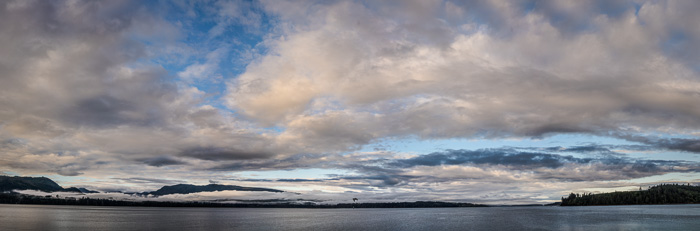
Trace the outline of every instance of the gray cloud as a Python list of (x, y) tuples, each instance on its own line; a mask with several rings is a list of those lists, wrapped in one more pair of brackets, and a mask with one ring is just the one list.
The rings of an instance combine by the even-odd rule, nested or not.
[(67, 176), (76, 176), (81, 175), (84, 173), (79, 171), (87, 169), (86, 167), (78, 165), (79, 164), (68, 164), (66, 165), (60, 166), (56, 169), (56, 173), (60, 175)]
[[(613, 169), (622, 166), (632, 166), (635, 170), (652, 171), (659, 170), (658, 166), (676, 166), (693, 165), (698, 163), (691, 162), (662, 160), (646, 160), (629, 158), (622, 155), (618, 156), (587, 157), (583, 158), (566, 155), (554, 154), (538, 152), (527, 152), (519, 151), (513, 148), (498, 148), (494, 149), (466, 150), (449, 150), (427, 154), (412, 158), (396, 160), (388, 163), (388, 166), (400, 168), (407, 168), (417, 166), (460, 165), (471, 164), (504, 165), (518, 168), (531, 169), (544, 167), (547, 168), (560, 168), (568, 164), (580, 165), (593, 164), (600, 164), (608, 166)], [(608, 149), (586, 146), (586, 152), (593, 150)], [(581, 146), (571, 148), (576, 152), (580, 152), (576, 148)]]
[(700, 139), (684, 138), (664, 138), (644, 136), (635, 135), (627, 134), (617, 134), (616, 136), (620, 138), (649, 145), (655, 148), (660, 149), (665, 149), (678, 151), (682, 151), (694, 153), (700, 153)]
[[(64, 114), (65, 117), (75, 123), (96, 126), (106, 126), (133, 123), (140, 126), (142, 124), (133, 122), (137, 122), (123, 116), (124, 114), (135, 113), (139, 112), (130, 102), (121, 100), (108, 96), (98, 96), (96, 97), (79, 101), (76, 106), (72, 108), (68, 108)], [(150, 119), (151, 118), (145, 118), (144, 122)]]
[(182, 161), (181, 161), (169, 156), (159, 156), (157, 157), (141, 160), (145, 163), (151, 166), (159, 167), (163, 166), (174, 165), (182, 165), (187, 163)]
[[(318, 167), (323, 168), (336, 166), (339, 161), (339, 155), (308, 154), (298, 154), (287, 157), (271, 159), (255, 160), (243, 160), (226, 163), (222, 163), (206, 169), (206, 170), (219, 171), (235, 171), (258, 170), (274, 170), (272, 169), (289, 170), (299, 168), (305, 168)], [(351, 158), (344, 161), (352, 162)]]
[(552, 152), (561, 152), (584, 153), (594, 153), (615, 154), (611, 149), (620, 146), (606, 145), (588, 144), (590, 145), (585, 145), (568, 147), (564, 147), (558, 146), (554, 147), (536, 148), (532, 148), (532, 150), (540, 150)]
[[(167, 60), (174, 56), (187, 58), (187, 54), (170, 52), (187, 52), (190, 48), (176, 40), (182, 36), (179, 27), (152, 13), (157, 10), (136, 1), (123, 1), (104, 3), (85, 1), (31, 1), (25, 2), (12, 1), (0, 3), (0, 50), (4, 55), (0, 62), (0, 140), (22, 140), (23, 146), (1, 144), (0, 150), (9, 157), (0, 161), (0, 165), (21, 173), (56, 173), (64, 175), (74, 175), (85, 173), (96, 175), (121, 168), (120, 165), (131, 164), (136, 160), (144, 165), (185, 167), (183, 160), (167, 156), (187, 157), (208, 161), (259, 158), (271, 158), (277, 151), (270, 138), (263, 138), (254, 128), (227, 115), (219, 109), (202, 103), (206, 93), (181, 82), (159, 64), (179, 61)], [(100, 165), (99, 169), (90, 161), (78, 161), (88, 157), (92, 159), (102, 159), (110, 164)]]
[(571, 156), (565, 156), (553, 154), (524, 152), (519, 152), (514, 150), (502, 149), (484, 149), (475, 151), (461, 150), (449, 150), (444, 152), (432, 153), (409, 159), (399, 160), (389, 165), (400, 167), (425, 166), (448, 165), (475, 164), (496, 164), (512, 166), (527, 166), (533, 168), (541, 167), (556, 168), (562, 167), (566, 163), (584, 164), (589, 163), (594, 159), (586, 158), (575, 158)]
[(135, 177), (132, 177), (128, 178), (114, 178), (114, 179), (123, 181), (131, 183), (154, 183), (166, 185), (177, 184), (186, 183), (186, 181), (180, 180), (159, 179), (153, 178)]
[(182, 156), (206, 160), (227, 160), (262, 159), (267, 158), (272, 156), (272, 153), (264, 152), (254, 152), (239, 150), (234, 148), (216, 147), (210, 147), (195, 147), (183, 150), (180, 154)]
[[(95, 163), (111, 161), (114, 154), (107, 143), (95, 143), (93, 139), (115, 131), (141, 127), (157, 127), (167, 129), (175, 117), (193, 105), (194, 100), (186, 100), (186, 93), (180, 91), (162, 68), (148, 65), (136, 65), (140, 59), (148, 56), (143, 42), (158, 40), (166, 44), (160, 37), (145, 33), (142, 27), (155, 26), (147, 32), (170, 34), (173, 27), (143, 11), (144, 7), (137, 2), (123, 1), (101, 3), (88, 1), (7, 1), (0, 4), (0, 51), (4, 54), (0, 61), (0, 118), (0, 137), (24, 140), (25, 147), (3, 147), (1, 151), (11, 158), (0, 161), (0, 165), (25, 173), (44, 173), (49, 172), (70, 176), (82, 174), (99, 167), (105, 168), (115, 166)], [(111, 133), (111, 142), (129, 145), (135, 142), (119, 134)]]
[(280, 182), (321, 182), (324, 180), (314, 179), (278, 179), (275, 181)]
[(260, 182), (321, 182), (329, 180), (334, 180), (332, 179), (234, 179), (232, 180), (241, 181)]
[(540, 13), (548, 19), (550, 23), (560, 31), (577, 34), (597, 30), (597, 25), (589, 19), (592, 17), (603, 15), (613, 18), (618, 18), (623, 16), (626, 11), (635, 10), (635, 2), (624, 0), (617, 0), (607, 1), (602, 0), (598, 1), (588, 1), (584, 2), (576, 1), (562, 1), (558, 2), (546, 1), (530, 1), (526, 4), (532, 7), (534, 11)]

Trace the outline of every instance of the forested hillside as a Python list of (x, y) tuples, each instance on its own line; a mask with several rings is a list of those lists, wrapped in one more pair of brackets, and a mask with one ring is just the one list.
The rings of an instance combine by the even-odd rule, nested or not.
[(700, 203), (700, 186), (669, 184), (664, 184), (651, 187), (646, 190), (620, 192), (616, 192), (597, 194), (576, 194), (572, 193), (567, 197), (562, 197), (562, 206), (575, 206), (598, 205), (627, 205), (650, 204), (681, 204)]
[(0, 192), (16, 190), (34, 190), (48, 192), (65, 191), (65, 189), (50, 179), (45, 177), (38, 177), (0, 176)]

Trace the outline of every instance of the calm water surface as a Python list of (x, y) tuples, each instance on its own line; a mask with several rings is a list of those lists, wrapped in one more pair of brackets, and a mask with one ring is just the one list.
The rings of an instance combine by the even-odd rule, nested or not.
[(295, 209), (245, 208), (163, 208), (64, 206), (42, 205), (10, 205), (0, 204), (0, 230), (195, 230), (396, 230), (592, 230), (700, 230), (700, 205), (611, 206), (573, 207), (499, 207), (477, 208), (426, 208), (404, 209)]

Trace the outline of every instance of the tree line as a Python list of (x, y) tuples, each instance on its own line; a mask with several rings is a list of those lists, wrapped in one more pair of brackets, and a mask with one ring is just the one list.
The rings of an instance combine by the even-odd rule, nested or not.
[(630, 205), (653, 204), (689, 204), (700, 203), (700, 186), (683, 185), (673, 184), (661, 184), (649, 188), (645, 190), (641, 189), (638, 191), (615, 192), (596, 194), (589, 193), (579, 194), (572, 193), (567, 197), (562, 197), (562, 206), (575, 206), (598, 205)]

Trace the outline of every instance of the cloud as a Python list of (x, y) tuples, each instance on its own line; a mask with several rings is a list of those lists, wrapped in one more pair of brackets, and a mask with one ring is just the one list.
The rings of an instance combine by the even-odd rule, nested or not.
[(227, 160), (248, 159), (268, 158), (274, 154), (262, 152), (249, 152), (240, 150), (223, 148), (215, 147), (195, 147), (189, 149), (183, 150), (180, 155), (199, 159), (210, 160)]
[(282, 182), (319, 182), (323, 180), (315, 179), (278, 179), (275, 181)]
[[(22, 22), (22, 26), (9, 26), (0, 32), (8, 36), (2, 44), (3, 53), (14, 56), (12, 59), (3, 59), (2, 64), (3, 99), (0, 103), (10, 111), (42, 120), (55, 126), (112, 126), (128, 124), (139, 125), (147, 125), (164, 120), (168, 100), (173, 100), (178, 93), (174, 84), (168, 82), (163, 70), (155, 67), (129, 68), (124, 66), (144, 56), (143, 45), (128, 38), (135, 20), (144, 19), (143, 24), (153, 23), (137, 11), (140, 6), (127, 2), (104, 4), (81, 2), (71, 4), (64, 2), (49, 3), (43, 2), (32, 2), (20, 7), (4, 7), (3, 21)], [(4, 120), (11, 121), (18, 117), (3, 115)]]
[[(542, 137), (563, 133), (585, 133), (605, 136), (612, 131), (627, 131), (633, 128), (644, 131), (689, 132), (699, 127), (700, 111), (692, 105), (697, 99), (694, 67), (666, 58), (669, 54), (658, 44), (665, 35), (644, 22), (646, 15), (635, 14), (634, 4), (597, 2), (589, 3), (535, 3), (533, 11), (526, 11), (526, 5), (478, 1), (456, 6), (477, 18), (443, 19), (442, 4), (406, 4), (390, 9), (381, 3), (364, 5), (343, 1), (306, 5), (304, 14), (277, 11), (282, 4), (265, 5), (284, 21), (295, 22), (296, 27), (285, 30), (284, 36), (269, 38), (270, 52), (248, 66), (245, 73), (229, 81), (226, 102), (230, 108), (265, 126), (274, 125), (288, 128), (279, 136), (285, 140), (303, 140), (322, 150), (351, 150), (382, 138), (416, 136), (427, 139), (462, 138)], [(657, 7), (675, 10), (676, 5), (643, 3), (642, 8)], [(471, 31), (449, 30), (452, 25), (475, 25)], [(428, 28), (446, 30), (442, 32), (427, 33)], [(583, 11), (573, 14), (566, 13), (574, 9)]]
[(143, 160), (143, 162), (151, 166), (159, 167), (163, 166), (174, 165), (181, 165), (186, 164), (185, 162), (181, 161), (169, 156), (158, 156), (160, 157), (156, 157), (148, 159)]
[(649, 145), (656, 148), (671, 150), (682, 151), (693, 153), (700, 153), (700, 139), (688, 138), (664, 138), (644, 136), (627, 134), (618, 134), (617, 136), (620, 138)]
[[(278, 152), (266, 137), (250, 126), (203, 102), (208, 93), (182, 82), (158, 64), (169, 65), (175, 48), (190, 49), (178, 41), (183, 38), (182, 27), (153, 14), (154, 9), (135, 1), (100, 3), (85, 1), (40, 2), (19, 3), (7, 2), (1, 4), (0, 51), (7, 56), (0, 59), (0, 128), (0, 139), (21, 141), (22, 145), (1, 145), (0, 150), (8, 157), (0, 160), (0, 165), (20, 174), (39, 174), (54, 173), (70, 176), (85, 174), (98, 177), (103, 174), (127, 174), (118, 170), (137, 161), (142, 167), (157, 166), (186, 167), (184, 159), (174, 158), (180, 155), (207, 160), (249, 158), (269, 158)], [(209, 54), (207, 63), (217, 64), (227, 52), (223, 47)], [(191, 159), (189, 163), (200, 163)]]
[(216, 37), (221, 35), (233, 25), (241, 25), (251, 30), (262, 27), (263, 19), (263, 12), (260, 11), (257, 1), (247, 1), (233, 0), (235, 1), (222, 0), (215, 3), (217, 10), (216, 15), (218, 16), (216, 20), (217, 24), (209, 30), (209, 37)]
[(215, 165), (207, 168), (206, 170), (217, 171), (234, 171), (257, 170), (271, 170), (275, 169), (288, 170), (300, 168), (323, 167), (330, 167), (339, 161), (340, 157), (338, 156), (332, 156), (320, 154), (298, 154), (282, 158), (280, 157), (274, 159), (242, 160), (225, 163), (218, 163)]
[[(19, 148), (3, 148), (3, 152), (16, 158), (3, 160), (0, 164), (19, 170), (46, 172), (54, 172), (62, 175), (75, 176), (102, 165), (96, 163), (105, 150), (97, 144), (80, 142), (84, 137), (118, 127), (152, 127), (164, 125), (173, 111), (183, 110), (173, 102), (183, 97), (162, 68), (138, 64), (137, 59), (146, 57), (143, 44), (135, 41), (129, 37), (137, 33), (134, 25), (161, 24), (161, 20), (154, 19), (139, 9), (143, 6), (128, 1), (108, 3), (84, 2), (44, 2), (38, 1), (21, 4), (6, 2), (2, 4), (2, 23), (0, 49), (6, 58), (0, 59), (0, 105), (3, 109), (0, 115), (3, 125), (0, 131), (0, 137), (22, 139), (26, 146)], [(156, 39), (149, 34), (143, 34), (139, 38), (145, 40)], [(172, 29), (165, 26), (153, 30), (157, 32)]]
[(554, 154), (523, 152), (519, 152), (512, 150), (487, 149), (474, 151), (462, 150), (449, 150), (445, 152), (432, 153), (409, 159), (401, 160), (391, 164), (397, 167), (425, 166), (448, 165), (473, 164), (496, 164), (514, 166), (545, 167), (552, 168), (562, 167), (566, 163), (574, 163), (583, 164), (591, 162), (593, 159), (585, 159), (575, 158), (571, 156), (563, 156)]
[(186, 183), (184, 182), (186, 181), (179, 180), (159, 179), (153, 178), (135, 177), (132, 177), (128, 178), (115, 178), (115, 179), (127, 182), (134, 183), (156, 183), (165, 185)]
[(219, 69), (219, 64), (228, 50), (228, 47), (220, 47), (206, 55), (206, 61), (203, 63), (198, 63), (187, 66), (186, 69), (178, 73), (179, 77), (186, 81), (204, 80), (215, 81), (222, 79), (221, 75), (217, 73)]

